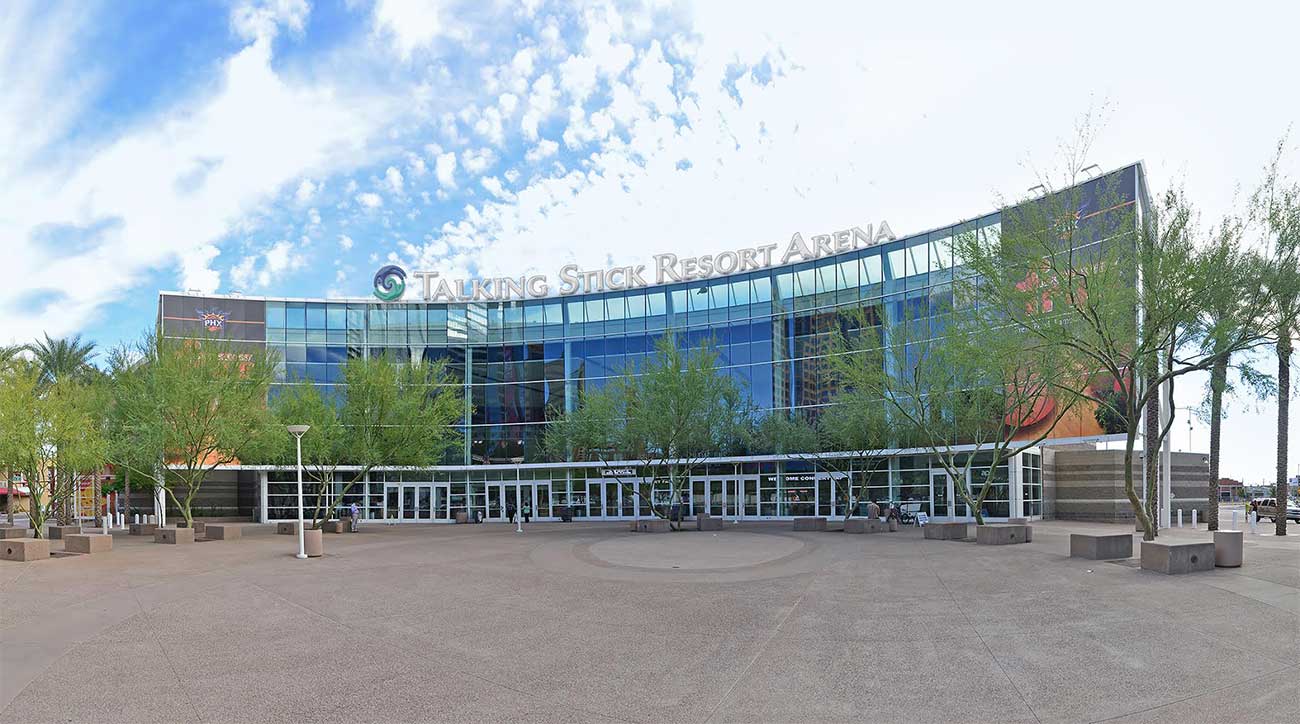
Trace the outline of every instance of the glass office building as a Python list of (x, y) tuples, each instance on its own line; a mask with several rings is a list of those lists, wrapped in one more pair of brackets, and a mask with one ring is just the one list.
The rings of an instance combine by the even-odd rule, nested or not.
[[(164, 337), (201, 338), (214, 336), (269, 347), (281, 359), (272, 396), (285, 385), (311, 384), (337, 392), (342, 364), (351, 357), (387, 355), (399, 360), (444, 360), (456, 383), (463, 385), (469, 411), (459, 430), (464, 443), (444, 464), (428, 470), (378, 470), (348, 495), (369, 517), (416, 521), (454, 521), (458, 512), (500, 519), (507, 504), (529, 503), (539, 518), (548, 519), (563, 505), (579, 517), (613, 519), (641, 515), (640, 501), (621, 485), (641, 472), (623, 465), (617, 475), (597, 464), (547, 459), (542, 443), (549, 420), (574, 404), (580, 392), (636, 366), (652, 352), (661, 336), (672, 333), (681, 346), (715, 345), (723, 371), (749, 392), (756, 407), (766, 411), (811, 410), (831, 403), (836, 392), (825, 362), (846, 309), (865, 309), (870, 323), (928, 325), (936, 335), (953, 309), (953, 237), (961, 233), (999, 235), (1004, 212), (995, 212), (953, 225), (788, 266), (621, 291), (496, 302), (428, 302), (160, 294), (159, 327)], [(742, 519), (845, 514), (830, 476), (799, 460), (754, 451), (753, 455), (711, 460), (692, 479), (689, 510)], [(865, 481), (873, 501), (909, 501), (933, 517), (962, 517), (968, 514), (947, 478), (921, 450), (898, 450)], [(991, 518), (1044, 515), (1044, 450), (1034, 450), (1008, 462), (986, 509)], [(241, 485), (257, 485), (254, 514), (264, 521), (293, 517), (293, 471), (247, 466)], [(1136, 164), (1087, 183), (1114, 182), (1125, 204), (1143, 198), (1141, 169)], [(1078, 430), (1063, 437), (1096, 439), (1103, 430)], [(1082, 215), (1107, 213), (1111, 208), (1081, 209)]]

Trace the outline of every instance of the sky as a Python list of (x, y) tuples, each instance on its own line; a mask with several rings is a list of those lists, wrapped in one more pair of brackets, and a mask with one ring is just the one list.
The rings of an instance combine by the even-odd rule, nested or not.
[[(886, 220), (899, 237), (988, 212), (1055, 174), (1083, 116), (1098, 127), (1089, 158), (1105, 170), (1142, 160), (1154, 190), (1183, 185), (1208, 223), (1236, 209), (1290, 128), (1285, 170), (1300, 177), (1300, 95), (1286, 89), (1300, 69), (1291, 32), (1300, 25), (1300, 5), (1093, 2), (1055, 7), (1041, 3), (521, 2), (426, 0), (196, 0), (184, 3), (8, 0), (0, 12), (0, 343), (79, 333), (104, 348), (135, 338), (154, 323), (159, 289), (319, 297), (368, 296), (375, 268), (387, 262), (459, 276), (549, 274), (570, 261), (589, 268), (644, 262), (651, 254), (717, 252)], [(1254, 483), (1273, 478), (1276, 403), (1233, 400), (1224, 429), (1222, 474)], [(1177, 406), (1195, 408), (1203, 399), (1203, 379), (1178, 387)], [(1175, 451), (1190, 445), (1184, 410), (1172, 436)], [(1190, 449), (1207, 450), (1207, 426), (1193, 421)], [(1289, 457), (1300, 472), (1300, 435), (1293, 435)]]

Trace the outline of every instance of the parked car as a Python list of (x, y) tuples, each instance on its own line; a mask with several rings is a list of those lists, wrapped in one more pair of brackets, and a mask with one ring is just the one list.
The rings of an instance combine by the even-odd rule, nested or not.
[[(1251, 501), (1251, 509), (1256, 512), (1260, 520), (1275, 520), (1279, 513), (1279, 509), (1276, 498), (1256, 498)], [(1300, 506), (1295, 503), (1288, 501), (1285, 512), (1285, 517), (1289, 520), (1300, 522)]]

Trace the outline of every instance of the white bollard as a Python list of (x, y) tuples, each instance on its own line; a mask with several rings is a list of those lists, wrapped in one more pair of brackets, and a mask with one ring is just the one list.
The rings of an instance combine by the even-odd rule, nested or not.
[(103, 526), (103, 531), (105, 535), (110, 534), (111, 530), (111, 521), (110, 517), (106, 515), (102, 518)]
[(135, 524), (139, 524), (140, 522), (140, 513), (135, 513), (133, 519), (133, 523)]
[(1177, 527), (1182, 529), (1183, 525), (1183, 510), (1178, 508), (1177, 515)]
[(1252, 534), (1256, 533), (1258, 531), (1256, 529), (1258, 517), (1257, 511), (1251, 510), (1249, 517), (1250, 526)]
[(1237, 510), (1234, 509), (1232, 512), (1231, 523), (1232, 529), (1235, 530), (1237, 529)]
[(1192, 509), (1191, 514), (1191, 524), (1192, 528), (1196, 528), (1198, 520), (1198, 509)]

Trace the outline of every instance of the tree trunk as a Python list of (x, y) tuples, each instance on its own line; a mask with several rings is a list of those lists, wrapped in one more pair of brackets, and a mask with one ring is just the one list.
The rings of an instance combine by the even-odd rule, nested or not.
[(102, 508), (101, 482), (99, 468), (96, 468), (92, 473), (92, 497), (94, 505), (94, 524), (97, 529), (103, 526)]
[(1209, 457), (1209, 480), (1207, 484), (1207, 501), (1206, 516), (1207, 528), (1210, 532), (1218, 530), (1219, 493), (1219, 473), (1222, 399), (1227, 375), (1228, 357), (1222, 356), (1217, 358), (1212, 368), (1210, 377), (1211, 393)]
[[(1160, 452), (1159, 438), (1160, 434), (1160, 399), (1158, 391), (1148, 403), (1144, 412), (1144, 486), (1146, 498), (1144, 507), (1148, 518), (1143, 540), (1154, 540), (1158, 534)], [(1153, 374), (1146, 381), (1147, 389), (1156, 384)]]
[(6, 468), (6, 476), (5, 480), (6, 488), (6, 514), (7, 524), (11, 526), (14, 524), (13, 497), (13, 492), (14, 484), (12, 471)]
[(1289, 427), (1290, 368), (1292, 348), (1290, 324), (1284, 323), (1280, 332), (1277, 346), (1278, 366), (1277, 388), (1278, 410), (1278, 428), (1277, 437), (1276, 484), (1275, 495), (1278, 513), (1275, 517), (1275, 535), (1286, 536), (1288, 493), (1287, 462)]
[(123, 467), (121, 470), (123, 477), (123, 490), (125, 498), (125, 506), (124, 521), (129, 524), (131, 521), (131, 487), (130, 483), (131, 475), (130, 471)]

